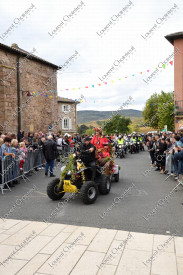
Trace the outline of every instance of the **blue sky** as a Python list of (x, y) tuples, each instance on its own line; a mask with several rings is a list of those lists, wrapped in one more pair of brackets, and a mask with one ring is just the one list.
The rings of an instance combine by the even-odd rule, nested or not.
[[(164, 69), (159, 69), (158, 75), (147, 85), (143, 79), (146, 79), (169, 55), (173, 53), (173, 47), (163, 36), (175, 32), (183, 31), (183, 18), (182, 14), (183, 8), (183, 1), (179, 0), (174, 1), (166, 0), (136, 0), (132, 1), (104, 0), (77, 1), (53, 0), (54, 1), (40, 0), (25, 1), (19, 0), (8, 0), (4, 1), (0, 0), (0, 37), (8, 30), (12, 24), (17, 25), (4, 39), (0, 38), (0, 42), (10, 46), (12, 43), (16, 43), (22, 48), (30, 52), (35, 47), (38, 56), (58, 65), (62, 65), (77, 51), (78, 55), (58, 77), (58, 95), (64, 97), (75, 99), (83, 95), (87, 101), (79, 104), (78, 110), (116, 110), (131, 96), (134, 100), (134, 104), (130, 108), (142, 110), (146, 100), (153, 92), (170, 91), (174, 90), (174, 68), (170, 64)], [(17, 20), (29, 7), (33, 4), (32, 12), (23, 20)], [(123, 58), (124, 62), (119, 61), (132, 46), (136, 50), (126, 58)], [(108, 73), (108, 79), (103, 81), (108, 84), (97, 85), (103, 82), (100, 79)], [(106, 27), (105, 34), (101, 37), (102, 30)], [(122, 14), (123, 8), (129, 6)], [(122, 12), (121, 18), (116, 16)], [(163, 16), (169, 12), (169, 16), (165, 17)], [(151, 30), (151, 35), (146, 34)], [(116, 70), (111, 70), (112, 66)], [(49, 35), (55, 32), (55, 35)]]

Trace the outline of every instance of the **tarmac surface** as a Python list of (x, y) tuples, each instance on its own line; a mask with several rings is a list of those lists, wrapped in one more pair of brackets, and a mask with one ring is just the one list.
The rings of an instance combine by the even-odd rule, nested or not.
[[(146, 151), (135, 154), (127, 154), (124, 159), (115, 159), (116, 163), (121, 166), (120, 175), (120, 181), (112, 183), (111, 192), (107, 195), (99, 195), (95, 203), (91, 205), (84, 205), (80, 200), (79, 195), (69, 199), (70, 194), (66, 194), (60, 201), (53, 201), (49, 199), (46, 193), (47, 184), (52, 178), (44, 176), (44, 170), (41, 170), (29, 177), (30, 181), (23, 182), (23, 180), (10, 191), (5, 191), (4, 195), (0, 195), (0, 218), (23, 220), (35, 221), (73, 225), (121, 230), (135, 232), (165, 235), (175, 234), (179, 236), (183, 236), (183, 188), (180, 184), (178, 191), (174, 190), (178, 183), (171, 177), (166, 180), (167, 175), (161, 175), (149, 166), (150, 162), (149, 153)], [(59, 178), (60, 167), (58, 166), (54, 172)]]

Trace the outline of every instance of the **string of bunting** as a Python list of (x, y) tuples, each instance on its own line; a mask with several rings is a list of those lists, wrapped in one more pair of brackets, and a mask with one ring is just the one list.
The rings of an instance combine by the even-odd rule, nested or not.
[[(105, 101), (97, 100), (85, 100), (87, 99), (82, 100), (78, 99), (80, 100), (76, 99), (75, 98), (75, 102), (85, 103), (87, 102), (90, 103), (88, 102), (94, 103), (99, 102), (103, 102)], [(127, 103), (126, 106), (131, 105), (133, 105), (133, 103)]]
[(47, 92), (46, 91), (40, 92), (42, 91), (34, 92), (32, 93), (36, 96), (39, 95), (46, 98), (48, 97), (53, 98), (53, 96), (49, 96), (49, 95), (43, 93), (54, 92), (56, 92), (56, 90), (51, 91), (51, 90)]
[[(50, 97), (47, 93), (51, 92), (55, 93), (57, 91), (55, 90), (50, 90), (48, 91), (43, 91), (33, 92), (33, 93), (35, 96), (40, 95), (41, 97), (48, 98), (53, 98), (53, 96), (51, 94)], [(116, 82), (113, 80), (112, 81), (96, 84), (95, 85), (93, 84), (88, 86), (82, 87), (86, 89), (87, 89), (91, 87), (94, 88), (100, 86), (109, 84), (110, 82), (112, 83)], [(98, 102), (102, 102), (104, 101), (96, 100), (89, 100), (83, 99), (85, 100), (79, 100), (75, 99), (75, 102), (80, 102), (80, 103), (85, 101), (85, 103), (87, 102), (91, 102), (95, 103)], [(61, 91), (67, 91), (81, 89), (83, 88), (81, 87), (77, 88), (76, 88), (60, 90)], [(153, 106), (164, 104), (162, 103), (154, 103), (150, 104), (145, 104), (148, 106)], [(131, 76), (134, 77), (136, 75), (143, 74), (143, 72), (141, 72), (137, 74), (132, 74)], [(166, 64), (164, 64), (161, 66), (165, 69), (166, 68)], [(173, 61), (170, 61), (171, 66), (173, 66)], [(149, 74), (150, 70), (151, 69), (149, 69), (144, 73), (148, 72)], [(130, 76), (125, 76), (124, 78), (128, 78)], [(118, 81), (122, 80), (122, 78), (119, 78)], [(129, 103), (129, 105), (133, 105), (133, 103)], [(31, 95), (31, 94), (29, 91), (28, 93)], [(154, 68), (157, 69), (157, 67)], [(171, 104), (173, 104), (172, 102)]]
[[(86, 100), (84, 97), (84, 100), (76, 99), (75, 98), (75, 102), (81, 102), (79, 103), (86, 102), (84, 103), (89, 102), (94, 102), (92, 103), (101, 102), (105, 102), (101, 100)], [(173, 105), (175, 103), (147, 103), (146, 106), (155, 106), (160, 105), (158, 106), (165, 105), (169, 105), (169, 104)], [(36, 96), (40, 94), (40, 96), (43, 96), (42, 92), (38, 91), (40, 92), (35, 93), (37, 92), (33, 92), (34, 95)], [(133, 103), (128, 103), (125, 105), (133, 105)], [(44, 97), (49, 97), (46, 95), (44, 95)], [(56, 90), (52, 91), (55, 92), (56, 92)], [(51, 99), (53, 96), (50, 96)]]
[[(94, 86), (94, 84), (83, 87), (73, 88), (67, 89), (69, 88), (65, 89), (61, 89), (60, 91), (68, 91), (81, 89), (85, 88), (83, 89), (94, 88), (99, 87), (103, 85), (106, 85), (110, 83), (113, 83), (118, 80), (118, 81), (122, 80), (122, 78), (134, 77), (140, 74), (141, 76), (144, 73), (150, 73), (150, 69), (149, 69), (144, 72), (140, 72), (135, 74), (129, 75), (131, 76), (127, 76), (120, 78), (118, 78), (118, 79), (114, 81), (115, 80), (110, 80), (112, 81), (96, 84)], [(165, 69), (166, 68), (166, 64), (164, 64), (161, 66)], [(173, 66), (173, 61), (168, 62), (172, 65), (170, 66)], [(154, 68), (157, 69), (157, 67)]]

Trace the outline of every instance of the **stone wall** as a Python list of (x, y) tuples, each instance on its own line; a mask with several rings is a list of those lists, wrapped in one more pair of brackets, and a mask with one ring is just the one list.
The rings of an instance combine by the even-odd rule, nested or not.
[[(41, 131), (48, 132), (48, 126), (58, 120), (57, 92), (47, 92), (50, 90), (57, 90), (57, 80), (55, 72), (56, 72), (55, 68), (39, 62), (37, 61), (25, 59), (25, 57), (21, 57), (19, 61), (20, 65), (20, 108), (19, 110), (21, 114), (21, 130), (28, 132), (31, 130), (34, 131)], [(18, 128), (18, 114), (17, 91), (17, 70), (16, 65), (17, 59), (16, 55), (4, 51), (0, 49), (0, 79), (4, 79), (0, 81), (0, 124), (4, 126), (3, 132), (11, 131), (16, 133)], [(31, 92), (34, 96), (27, 96), (27, 91)], [(49, 83), (48, 81), (52, 76), (52, 79)], [(42, 83), (48, 83), (47, 86)], [(37, 93), (37, 97), (34, 93), (33, 92)], [(44, 97), (46, 93), (47, 97)]]
[[(3, 127), (3, 132), (12, 130), (11, 131), (15, 132), (17, 129), (17, 118), (12, 116), (15, 111), (16, 109), (17, 111), (17, 97), (16, 66), (16, 58), (17, 57), (12, 54), (5, 53), (5, 52), (0, 50), (0, 80), (1, 78), (0, 85), (0, 123)], [(1, 129), (2, 131), (2, 126)]]

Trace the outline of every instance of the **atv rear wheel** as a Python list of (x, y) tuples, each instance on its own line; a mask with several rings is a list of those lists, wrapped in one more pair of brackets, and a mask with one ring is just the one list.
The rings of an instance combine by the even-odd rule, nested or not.
[(98, 194), (98, 187), (96, 183), (92, 181), (88, 181), (84, 183), (83, 184), (80, 190), (80, 195), (81, 199), (84, 204), (90, 204), (94, 203), (97, 198)]
[[(62, 189), (58, 189), (58, 185), (60, 181), (60, 179), (58, 178), (53, 179), (48, 185), (47, 188), (47, 194), (50, 199), (54, 200), (58, 200), (62, 198), (65, 194), (66, 193), (61, 191), (63, 191), (63, 187)], [(60, 193), (61, 192), (63, 193)]]
[(109, 193), (111, 188), (111, 181), (109, 177), (105, 175), (101, 175), (98, 180), (99, 185), (98, 186), (100, 194), (101, 194), (105, 195)]

